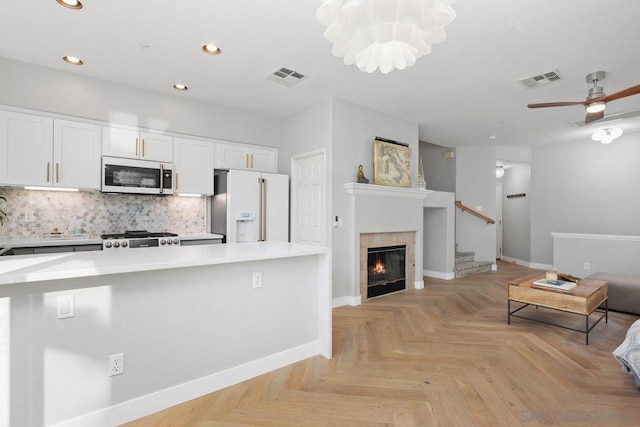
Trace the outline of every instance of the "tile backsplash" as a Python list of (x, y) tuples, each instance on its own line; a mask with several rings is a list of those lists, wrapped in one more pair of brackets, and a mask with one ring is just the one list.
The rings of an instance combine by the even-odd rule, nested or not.
[(7, 202), (0, 201), (0, 210), (7, 212), (7, 218), (0, 228), (0, 238), (9, 238), (38, 237), (52, 232), (55, 227), (61, 234), (72, 233), (80, 227), (87, 235), (98, 236), (105, 233), (119, 233), (129, 230), (167, 231), (181, 234), (206, 232), (205, 208), (205, 198), (118, 194), (114, 195), (97, 192), (69, 192), (35, 191), (9, 187), (0, 187), (0, 195), (7, 197)]

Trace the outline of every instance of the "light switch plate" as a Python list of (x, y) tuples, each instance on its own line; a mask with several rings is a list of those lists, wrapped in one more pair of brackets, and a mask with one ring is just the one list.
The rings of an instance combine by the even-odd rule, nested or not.
[(57, 297), (57, 319), (61, 319), (74, 317), (75, 313), (74, 300), (74, 295), (63, 295)]

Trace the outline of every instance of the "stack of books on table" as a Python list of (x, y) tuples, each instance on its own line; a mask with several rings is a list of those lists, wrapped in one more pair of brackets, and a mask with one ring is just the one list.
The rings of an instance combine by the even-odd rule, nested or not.
[(537, 287), (541, 287), (549, 289), (553, 289), (563, 291), (568, 291), (576, 287), (578, 285), (574, 282), (559, 280), (553, 280), (541, 279), (533, 282), (533, 285)]

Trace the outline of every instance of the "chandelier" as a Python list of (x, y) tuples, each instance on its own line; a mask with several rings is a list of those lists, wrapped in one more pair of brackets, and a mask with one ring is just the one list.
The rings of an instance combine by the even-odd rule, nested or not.
[(432, 45), (443, 41), (447, 37), (443, 28), (454, 20), (456, 14), (450, 5), (456, 0), (324, 0), (316, 12), (317, 19), (327, 27), (323, 36), (333, 44), (332, 54), (343, 58), (346, 65), (356, 64), (361, 71), (372, 73), (378, 68), (384, 75), (396, 68), (402, 70), (415, 64), (417, 58), (430, 53)]

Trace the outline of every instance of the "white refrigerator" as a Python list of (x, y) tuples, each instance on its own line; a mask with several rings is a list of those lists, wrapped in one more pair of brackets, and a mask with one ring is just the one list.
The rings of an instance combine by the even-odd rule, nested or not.
[(223, 243), (249, 242), (269, 240), (289, 241), (289, 175), (239, 170), (216, 170), (214, 178), (214, 196), (212, 196), (210, 210), (211, 232), (225, 236)]

